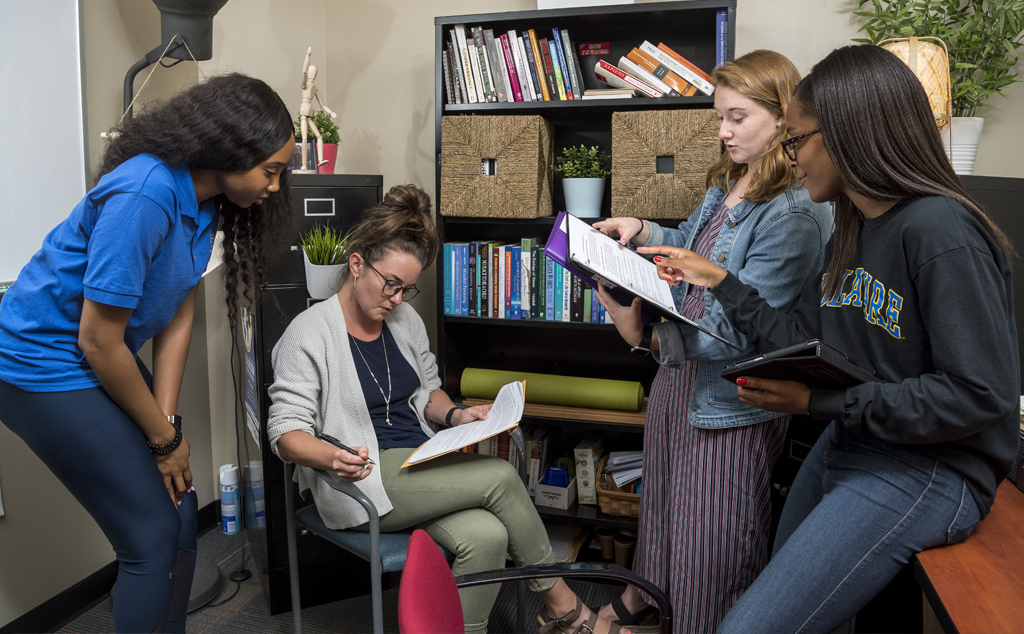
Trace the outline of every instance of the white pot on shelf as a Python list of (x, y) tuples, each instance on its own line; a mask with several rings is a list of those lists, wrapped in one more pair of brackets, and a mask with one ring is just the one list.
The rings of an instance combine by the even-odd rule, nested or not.
[(566, 206), (566, 211), (578, 217), (600, 217), (601, 206), (604, 189), (604, 178), (563, 178), (562, 183)]
[(984, 119), (980, 117), (953, 117), (951, 123), (942, 133), (942, 139), (946, 152), (947, 157), (950, 157), (955, 173), (959, 175), (972, 175), (979, 142), (984, 124)]
[(303, 249), (303, 256), (307, 289), (311, 298), (319, 300), (326, 299), (339, 292), (343, 284), (342, 273), (347, 263), (335, 265), (316, 265), (311, 263)]

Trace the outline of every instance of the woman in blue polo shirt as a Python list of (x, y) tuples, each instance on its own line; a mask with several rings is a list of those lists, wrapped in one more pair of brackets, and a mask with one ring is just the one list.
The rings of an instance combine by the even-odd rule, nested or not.
[[(120, 561), (113, 621), (118, 632), (183, 631), (195, 561), (197, 500), (189, 467), (189, 446), (175, 412), (190, 341), (197, 285), (208, 263), (219, 222), (224, 231), (225, 287), (229, 316), (234, 326), (240, 294), (250, 301), (258, 287), (268, 240), (289, 217), (285, 170), (294, 150), (290, 112), (276, 93), (262, 81), (233, 73), (200, 84), (127, 123), (105, 151), (97, 182), (66, 220), (52, 230), (0, 303), (0, 420), (26, 443), (91, 514), (110, 541)], [(153, 374), (136, 357), (141, 345), (153, 339)]]

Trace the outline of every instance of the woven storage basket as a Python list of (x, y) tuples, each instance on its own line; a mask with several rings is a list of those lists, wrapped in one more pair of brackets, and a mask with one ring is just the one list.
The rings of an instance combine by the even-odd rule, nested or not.
[[(708, 170), (721, 154), (721, 142), (718, 137), (719, 124), (714, 109), (688, 109), (680, 110), (617, 112), (612, 115), (612, 192), (611, 211), (613, 217), (628, 217), (686, 219), (702, 200), (706, 192), (705, 181)], [(673, 156), (674, 173), (657, 173), (656, 161), (658, 156)]]
[(599, 463), (596, 487), (598, 503), (601, 512), (612, 515), (635, 517), (639, 516), (639, 494), (624, 492), (616, 486), (612, 478), (608, 476), (606, 484), (602, 486), (602, 479), (608, 459), (607, 455), (602, 457)]
[[(457, 216), (507, 218), (534, 218), (552, 215), (552, 186), (553, 134), (552, 125), (538, 115), (522, 116), (442, 116), (441, 171), (441, 216)], [(495, 159), (495, 175), (481, 175), (481, 164), (484, 159)]]
[(927, 94), (937, 127), (942, 131), (951, 120), (952, 112), (949, 59), (945, 42), (937, 37), (909, 37), (884, 40), (879, 45), (894, 54), (910, 67), (921, 82)]

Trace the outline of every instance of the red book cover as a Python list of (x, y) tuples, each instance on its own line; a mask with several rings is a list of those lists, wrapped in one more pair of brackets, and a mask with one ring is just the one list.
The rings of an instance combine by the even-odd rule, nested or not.
[(510, 48), (507, 34), (501, 34), (500, 39), (502, 51), (506, 61), (507, 68), (512, 86), (512, 92), (515, 101), (520, 102), (524, 100), (522, 93), (521, 87), (516, 70), (516, 64)]
[(492, 247), (491, 250), (492, 257), (491, 276), (490, 282), (492, 286), (491, 301), (491, 317), (497, 318), (503, 315), (503, 307), (502, 300), (499, 296), (499, 281), (498, 277), (499, 267), (499, 259), (500, 247)]

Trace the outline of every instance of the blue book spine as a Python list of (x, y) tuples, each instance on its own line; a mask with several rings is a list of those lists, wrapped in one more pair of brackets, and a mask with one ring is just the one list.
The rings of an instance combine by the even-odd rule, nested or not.
[(556, 269), (554, 289), (555, 309), (554, 321), (562, 321), (563, 312), (564, 284), (564, 269), (561, 265), (557, 265)]
[(475, 304), (473, 308), (475, 316), (482, 316), (482, 300), (481, 295), (483, 287), (482, 286), (483, 255), (484, 248), (481, 243), (473, 243), (471, 246), (476, 257), (475, 280)]
[(587, 289), (586, 292), (590, 293), (592, 297), (591, 310), (589, 322), (593, 323), (600, 323), (600, 303), (596, 293), (591, 289)]
[(554, 321), (554, 304), (553, 300), (555, 268), (558, 264), (552, 259), (547, 257), (545, 268), (545, 314), (544, 319), (550, 321)]
[(443, 254), (444, 278), (444, 315), (452, 315), (453, 301), (452, 297), (453, 281), (452, 275), (453, 271), (452, 245), (445, 242)]
[(532, 44), (529, 35), (529, 30), (522, 32), (524, 48), (529, 66), (528, 71), (537, 96), (537, 101), (543, 101), (543, 93), (539, 82), (539, 78), (537, 74), (537, 65), (533, 53)]
[(717, 35), (716, 58), (716, 67), (727, 61), (728, 39), (728, 9), (718, 9), (716, 13), (716, 31)]
[(582, 91), (576, 97), (577, 88), (572, 85), (562, 42), (559, 29), (553, 27), (553, 36), (556, 45), (558, 61), (565, 86), (568, 99), (582, 99)]
[(461, 282), (461, 310), (460, 314), (467, 317), (469, 313), (468, 299), (469, 273), (469, 244), (462, 244), (459, 246), (460, 254), (460, 265), (463, 276)]
[(452, 244), (452, 282), (453, 286), (452, 295), (452, 314), (457, 316), (461, 314), (461, 305), (462, 283), (463, 279), (461, 263), (461, 255), (458, 244)]
[(606, 311), (603, 305), (599, 305), (600, 323), (603, 323), (601, 324), (607, 323), (606, 318)]
[(510, 278), (512, 287), (510, 294), (511, 303), (510, 318), (515, 319), (520, 319), (521, 311), (520, 299), (521, 291), (521, 246), (515, 246), (511, 248), (511, 263), (512, 269)]

